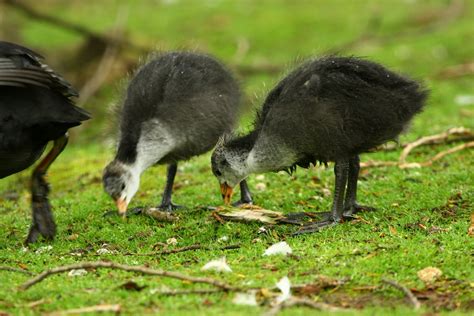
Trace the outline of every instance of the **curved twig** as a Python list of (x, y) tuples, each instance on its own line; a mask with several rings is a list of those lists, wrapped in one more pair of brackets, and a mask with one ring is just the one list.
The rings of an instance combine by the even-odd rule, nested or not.
[(194, 283), (201, 283), (208, 284), (227, 291), (235, 290), (238, 289), (228, 284), (212, 278), (195, 277), (189, 276), (175, 272), (162, 270), (157, 270), (141, 266), (132, 266), (109, 262), (97, 261), (99, 262), (86, 262), (58, 267), (46, 270), (22, 284), (19, 288), (21, 290), (25, 290), (47, 278), (52, 275), (78, 269), (92, 269), (102, 268), (117, 269), (126, 271), (137, 272), (144, 274), (164, 277), (182, 280)]

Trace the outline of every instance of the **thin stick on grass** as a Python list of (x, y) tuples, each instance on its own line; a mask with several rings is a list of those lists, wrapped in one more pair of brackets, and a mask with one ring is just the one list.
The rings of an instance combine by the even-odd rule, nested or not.
[(382, 282), (391, 286), (403, 292), (413, 306), (415, 310), (419, 309), (421, 305), (420, 303), (414, 294), (406, 287), (398, 283), (395, 280), (385, 279), (386, 278), (382, 279)]
[(51, 313), (47, 313), (46, 315), (51, 316), (68, 315), (75, 314), (94, 313), (97, 313), (110, 312), (118, 314), (121, 312), (121, 306), (118, 304), (103, 304), (99, 305), (91, 306), (81, 308), (65, 310), (56, 311)]
[(33, 273), (29, 271), (23, 269), (17, 268), (6, 266), (0, 266), (0, 270), (5, 271), (21, 273), (29, 275), (33, 275)]
[(208, 284), (226, 291), (236, 290), (237, 288), (216, 279), (200, 277), (194, 277), (170, 271), (153, 269), (142, 266), (132, 266), (109, 262), (100, 261), (96, 262), (83, 262), (83, 263), (61, 266), (46, 270), (22, 284), (19, 288), (19, 290), (26, 290), (32, 286), (53, 275), (79, 269), (93, 269), (102, 268), (115, 269), (140, 273), (148, 275), (152, 275), (176, 279), (186, 281), (193, 283), (199, 283)]
[(193, 245), (172, 249), (167, 249), (159, 251), (147, 253), (126, 253), (123, 255), (145, 256), (152, 256), (167, 255), (172, 254), (189, 251), (196, 250), (227, 250), (238, 249), (241, 247), (240, 244), (235, 244), (224, 246), (219, 248), (209, 247), (198, 244), (193, 244)]
[(408, 156), (413, 149), (422, 145), (435, 144), (440, 144), (444, 143), (452, 136), (462, 137), (465, 139), (472, 140), (474, 137), (473, 133), (470, 130), (463, 127), (455, 127), (457, 128), (452, 128), (442, 133), (423, 137), (413, 142), (406, 144), (406, 145), (400, 156), (399, 161), (401, 164), (405, 163)]
[(440, 152), (431, 158), (423, 162), (417, 163), (412, 163), (406, 162), (406, 157), (402, 157), (397, 161), (372, 161), (364, 162), (360, 164), (361, 168), (382, 167), (397, 166), (402, 169), (417, 168), (431, 166), (435, 162), (445, 157), (446, 156), (462, 150), (474, 147), (474, 141), (471, 141)]
[(201, 289), (181, 290), (153, 290), (153, 295), (173, 296), (184, 295), (191, 295), (195, 294), (199, 295), (206, 294), (212, 294), (221, 292), (226, 291), (220, 288), (212, 288), (210, 289)]
[(329, 311), (331, 312), (340, 311), (341, 309), (332, 305), (320, 302), (316, 302), (312, 300), (305, 298), (293, 297), (288, 300), (274, 306), (263, 315), (266, 316), (274, 316), (281, 312), (283, 309), (288, 308), (294, 306), (303, 306), (322, 311)]

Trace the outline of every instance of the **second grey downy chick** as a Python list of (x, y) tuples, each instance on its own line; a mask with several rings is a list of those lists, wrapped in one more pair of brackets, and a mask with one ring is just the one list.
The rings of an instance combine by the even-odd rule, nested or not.
[[(216, 60), (207, 55), (188, 52), (172, 52), (159, 55), (140, 68), (129, 84), (124, 103), (120, 111), (120, 138), (115, 159), (104, 169), (103, 180), (105, 191), (114, 199), (121, 214), (125, 213), (129, 203), (139, 188), (140, 174), (154, 164), (168, 164), (167, 182), (159, 208), (170, 211), (178, 207), (171, 202), (172, 188), (177, 169), (177, 162), (206, 152), (213, 148), (222, 134), (231, 130), (236, 122), (239, 113), (240, 95), (238, 84), (229, 71)], [(245, 181), (241, 184), (242, 192), (242, 202), (252, 202)]]
[(212, 169), (219, 181), (225, 200), (229, 200), (234, 186), (250, 174), (272, 171), (287, 170), (291, 173), (298, 166), (306, 168), (318, 161), (323, 163), (335, 162), (335, 184), (333, 202), (331, 211), (325, 214), (322, 221), (313, 223), (301, 229), (299, 233), (316, 231), (323, 227), (331, 226), (345, 219), (351, 219), (353, 214), (362, 209), (368, 209), (357, 203), (357, 184), (359, 172), (359, 154), (366, 152), (386, 142), (397, 138), (416, 114), (422, 111), (428, 92), (418, 82), (393, 72), (375, 62), (353, 57), (336, 57), (332, 56), (308, 61), (291, 72), (270, 91), (256, 120), (254, 130), (244, 136), (229, 140), (218, 145), (212, 156)]

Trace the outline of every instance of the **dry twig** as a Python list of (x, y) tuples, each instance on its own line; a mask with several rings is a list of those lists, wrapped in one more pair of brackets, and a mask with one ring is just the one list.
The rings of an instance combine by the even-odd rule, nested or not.
[(331, 312), (340, 311), (341, 309), (332, 305), (320, 302), (316, 302), (312, 300), (305, 298), (293, 297), (288, 300), (274, 306), (263, 315), (268, 316), (275, 316), (284, 309), (294, 306), (303, 306), (322, 311), (329, 311)]
[(46, 270), (22, 284), (19, 288), (21, 290), (26, 290), (32, 286), (40, 282), (46, 278), (52, 275), (78, 269), (93, 269), (102, 268), (117, 269), (127, 271), (136, 272), (144, 274), (171, 278), (186, 281), (193, 283), (202, 283), (211, 285), (226, 291), (236, 290), (236, 288), (218, 280), (210, 278), (188, 276), (180, 273), (170, 271), (153, 269), (142, 266), (132, 266), (109, 262), (97, 261), (99, 262), (83, 262), (83, 263), (61, 266)]
[(199, 294), (197, 295), (206, 294), (211, 294), (220, 292), (224, 291), (223, 289), (219, 288), (213, 288), (211, 289), (201, 289), (181, 290), (172, 290), (174, 289), (168, 290), (155, 290), (153, 291), (153, 295), (173, 296), (182, 295)]
[(474, 134), (470, 130), (463, 127), (459, 127), (455, 128), (452, 128), (442, 133), (423, 137), (413, 142), (406, 144), (406, 145), (400, 156), (399, 161), (401, 164), (406, 163), (406, 159), (409, 154), (413, 149), (422, 145), (440, 144), (445, 142), (452, 136), (463, 137), (463, 139), (474, 139)]
[(79, 34), (96, 40), (105, 44), (105, 46), (110, 45), (114, 46), (115, 45), (123, 46), (129, 48), (135, 49), (141, 52), (147, 52), (151, 50), (145, 47), (141, 47), (123, 38), (116, 38), (112, 36), (107, 36), (93, 31), (81, 25), (75, 24), (57, 17), (40, 12), (21, 1), (15, 0), (0, 0), (0, 3), (4, 3), (9, 6), (17, 10), (32, 19), (51, 24), (56, 26)]
[[(92, 96), (97, 92), (104, 83), (114, 64), (118, 54), (119, 50), (119, 46), (117, 42), (112, 42), (107, 45), (107, 47), (97, 68), (96, 71), (89, 81), (88, 80), (82, 88), (79, 94), (80, 96), (77, 102), (78, 106), (83, 106), (89, 99)], [(126, 20), (128, 12), (125, 11), (124, 7), (121, 7), (117, 14), (115, 25), (112, 34), (113, 38), (121, 39), (123, 35), (123, 26)]]
[(470, 62), (462, 64), (447, 67), (434, 75), (433, 77), (437, 79), (452, 79), (470, 75), (474, 75), (474, 62)]
[(415, 310), (417, 310), (421, 307), (420, 303), (414, 294), (406, 287), (400, 284), (393, 280), (386, 279), (382, 279), (382, 282), (387, 284), (403, 292), (413, 306)]
[(23, 269), (17, 268), (6, 266), (0, 266), (0, 270), (14, 272), (16, 272), (31, 275), (33, 275), (33, 273), (29, 271)]
[(147, 253), (127, 253), (123, 255), (145, 256), (155, 256), (172, 254), (189, 251), (194, 250), (217, 250), (215, 249), (226, 250), (236, 249), (240, 248), (240, 244), (236, 244), (224, 246), (220, 248), (218, 248), (203, 246), (199, 244), (196, 244), (192, 245), (179, 248), (171, 249), (167, 249), (159, 251)]
[[(444, 133), (423, 137), (411, 143), (405, 144), (402, 152), (398, 161), (370, 161), (361, 163), (361, 168), (377, 167), (396, 166), (402, 169), (423, 167), (430, 166), (435, 162), (450, 154), (469, 148), (474, 147), (474, 135), (471, 130), (461, 127), (459, 127), (450, 129)], [(456, 140), (457, 141), (468, 141), (468, 142), (440, 152), (426, 161), (418, 163), (410, 163), (406, 162), (407, 157), (414, 148), (424, 145), (445, 144)]]
[(95, 313), (108, 312), (112, 312), (118, 314), (121, 312), (121, 306), (118, 304), (103, 304), (99, 305), (91, 306), (81, 308), (65, 310), (57, 311), (50, 313), (48, 313), (45, 315), (52, 316), (68, 315), (75, 314)]

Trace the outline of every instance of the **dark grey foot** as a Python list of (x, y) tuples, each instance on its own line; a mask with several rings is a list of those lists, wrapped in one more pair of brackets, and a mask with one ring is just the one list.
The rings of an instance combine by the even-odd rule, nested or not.
[(253, 201), (251, 200), (241, 200), (243, 199), (240, 200), (233, 203), (232, 202), (232, 206), (237, 207), (238, 207), (244, 204), (253, 204)]
[(250, 191), (246, 182), (246, 180), (242, 180), (239, 185), (240, 187), (241, 196), (240, 200), (233, 203), (232, 202), (232, 206), (237, 207), (238, 207), (244, 204), (253, 204), (252, 196), (251, 195)]
[(339, 223), (331, 219), (327, 219), (329, 220), (318, 221), (320, 222), (314, 222), (310, 224), (305, 225), (299, 229), (299, 230), (292, 234), (293, 235), (299, 235), (304, 234), (317, 232), (324, 228), (332, 227), (333, 226)]
[(41, 235), (46, 239), (49, 240), (53, 240), (56, 233), (56, 225), (52, 213), (50, 204), (48, 199), (49, 187), (44, 179), (42, 174), (35, 174), (32, 179), (32, 196), (33, 222), (26, 240), (24, 244), (35, 243)]
[(349, 218), (354, 218), (354, 216), (352, 216), (361, 212), (371, 212), (376, 211), (376, 208), (368, 206), (360, 205), (356, 203), (355, 203), (349, 207), (344, 209), (344, 211), (343, 216)]
[(124, 216), (120, 215), (117, 210), (112, 210), (108, 211), (103, 214), (103, 217), (114, 217), (118, 216), (123, 217), (127, 217), (127, 218), (134, 215), (139, 215), (143, 213), (145, 209), (144, 207), (134, 207), (136, 208), (128, 209)]
[(158, 206), (157, 205), (157, 209), (161, 211), (171, 212), (181, 209), (185, 207), (181, 205), (177, 205), (171, 202), (163, 204), (162, 204)]

